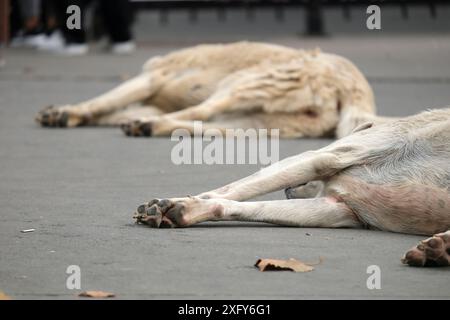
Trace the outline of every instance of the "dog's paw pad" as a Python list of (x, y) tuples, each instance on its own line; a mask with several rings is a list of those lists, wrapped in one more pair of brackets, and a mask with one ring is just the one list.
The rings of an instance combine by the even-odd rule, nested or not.
[(48, 106), (40, 111), (36, 116), (35, 120), (44, 127), (73, 127), (81, 125), (88, 122), (87, 117), (81, 117), (69, 111), (64, 108), (59, 108), (52, 106)]
[(174, 215), (173, 211), (169, 216), (169, 211), (176, 206), (176, 203), (170, 200), (166, 199), (154, 199), (148, 203), (139, 206), (136, 211), (133, 217), (138, 224), (144, 224), (156, 228), (172, 228), (178, 225), (172, 221)]
[(425, 240), (420, 243), (415, 247), (408, 251), (402, 259), (402, 262), (411, 266), (425, 267), (446, 266), (450, 266), (450, 231), (447, 232), (434, 235), (434, 236)]
[(152, 136), (152, 123), (138, 120), (136, 120), (121, 125), (121, 128), (126, 135), (128, 136), (141, 137), (139, 136), (147, 137)]

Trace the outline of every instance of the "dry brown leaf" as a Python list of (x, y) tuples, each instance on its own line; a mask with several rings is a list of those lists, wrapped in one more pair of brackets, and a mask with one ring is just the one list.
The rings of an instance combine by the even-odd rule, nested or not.
[(0, 300), (11, 300), (11, 297), (10, 297), (4, 293), (0, 291)]
[(99, 291), (86, 291), (81, 293), (77, 296), (81, 297), (98, 298), (108, 298), (115, 297), (115, 295), (114, 293)]
[(322, 257), (319, 262), (314, 264), (308, 264), (292, 258), (288, 260), (266, 259), (260, 259), (256, 262), (255, 267), (258, 267), (260, 271), (264, 272), (265, 271), (284, 271), (305, 272), (309, 272), (314, 270), (313, 266), (322, 263)]

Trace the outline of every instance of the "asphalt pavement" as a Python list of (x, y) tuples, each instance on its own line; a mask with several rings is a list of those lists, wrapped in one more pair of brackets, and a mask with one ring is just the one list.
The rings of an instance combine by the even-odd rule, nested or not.
[[(138, 139), (125, 137), (118, 128), (42, 129), (33, 122), (34, 114), (45, 105), (80, 101), (99, 94), (138, 72), (146, 58), (209, 39), (213, 36), (181, 39), (162, 36), (163, 28), (158, 29), (160, 40), (145, 38), (143, 25), (136, 26), (140, 48), (134, 55), (122, 57), (109, 55), (98, 48), (85, 57), (66, 58), (12, 48), (6, 51), (7, 64), (0, 72), (0, 290), (15, 299), (71, 299), (84, 290), (101, 290), (114, 292), (121, 299), (203, 299), (235, 298), (239, 299), (386, 298), (450, 298), (449, 269), (412, 268), (400, 264), (401, 255), (423, 237), (367, 230), (291, 228), (252, 223), (206, 223), (184, 229), (161, 230), (135, 225), (131, 215), (138, 205), (155, 197), (181, 196), (206, 191), (247, 175), (259, 169), (257, 165), (174, 165), (169, 158), (174, 143), (167, 138)], [(343, 34), (321, 38), (302, 38), (292, 33), (259, 35), (258, 39), (304, 48), (320, 47), (324, 50), (344, 55), (354, 61), (367, 76), (373, 86), (380, 114), (400, 116), (412, 114), (429, 107), (450, 106), (450, 33), (428, 31), (424, 33)], [(252, 265), (260, 258), (293, 258), (313, 262), (322, 257), (323, 262), (310, 273), (275, 272), (261, 273)], [(280, 141), (280, 156), (284, 157), (328, 145), (330, 138)], [(67, 267), (76, 264), (81, 268), (81, 290), (70, 290), (66, 288)], [(366, 285), (369, 265), (378, 265), (381, 271), (381, 290), (369, 290)], [(242, 39), (237, 33), (227, 37), (216, 36), (217, 42)], [(281, 199), (284, 195), (279, 191), (259, 199)], [(20, 233), (25, 229), (36, 229), (29, 233)]]

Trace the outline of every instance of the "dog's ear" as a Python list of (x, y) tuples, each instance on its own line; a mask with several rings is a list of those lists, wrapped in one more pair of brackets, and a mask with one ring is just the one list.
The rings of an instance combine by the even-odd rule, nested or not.
[(352, 134), (357, 132), (365, 130), (370, 128), (374, 125), (373, 122), (367, 122), (365, 123), (364, 123), (358, 126), (354, 129), (353, 128)]

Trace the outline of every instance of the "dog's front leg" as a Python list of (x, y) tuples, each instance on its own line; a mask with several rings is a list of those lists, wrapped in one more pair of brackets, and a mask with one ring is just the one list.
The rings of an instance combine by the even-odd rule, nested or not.
[(129, 105), (133, 103), (139, 102), (150, 96), (158, 87), (154, 83), (152, 75), (144, 73), (123, 83), (110, 91), (90, 100), (76, 104), (57, 107), (51, 106), (44, 109), (37, 114), (36, 121), (43, 126), (50, 127), (74, 127), (84, 125), (97, 125), (102, 117), (124, 109)]
[[(297, 186), (312, 181), (325, 179), (352, 165), (364, 159), (370, 153), (360, 144), (350, 144), (348, 139), (316, 151), (311, 151), (285, 159), (266, 168), (250, 176), (227, 185), (218, 189), (203, 193), (196, 197), (178, 198), (161, 200), (157, 199), (153, 200), (147, 204), (139, 206), (135, 216), (138, 222), (145, 223), (155, 227), (187, 226), (195, 223), (212, 220), (241, 220), (260, 221), (275, 222), (271, 220), (270, 212), (274, 212), (277, 207), (285, 211), (284, 204), (292, 204), (293, 211), (296, 207), (294, 203), (300, 205), (298, 213), (304, 207), (306, 212), (322, 212), (329, 201), (323, 198), (311, 199), (319, 202), (307, 202), (308, 200), (285, 200), (289, 202), (265, 202), (252, 205), (236, 202), (248, 199), (274, 191)], [(314, 214), (309, 214), (295, 223), (300, 226), (305, 225), (315, 225), (320, 226)], [(288, 224), (292, 222), (293, 217), (289, 214), (284, 223)], [(338, 205), (332, 205), (330, 212), (339, 211)], [(313, 219), (311, 224), (307, 224), (308, 219)], [(314, 211), (319, 207), (320, 211)], [(260, 211), (262, 205), (264, 210)]]
[(234, 221), (263, 222), (286, 226), (303, 227), (328, 227), (332, 228), (345, 227), (361, 227), (360, 222), (348, 207), (343, 203), (339, 203), (331, 198), (304, 199), (251, 202), (240, 202), (224, 199), (203, 199), (196, 197), (186, 197), (186, 198), (155, 200), (139, 207), (135, 215), (136, 222), (158, 228), (170, 227), (186, 227), (198, 223), (208, 221)]

